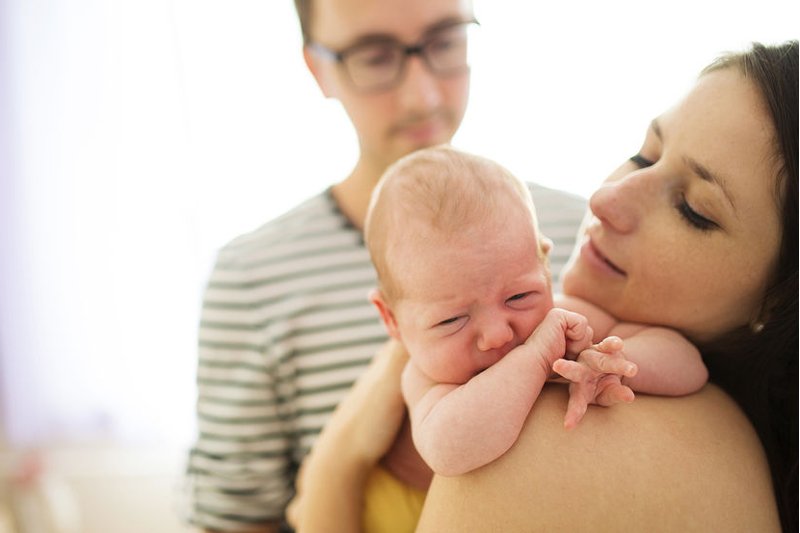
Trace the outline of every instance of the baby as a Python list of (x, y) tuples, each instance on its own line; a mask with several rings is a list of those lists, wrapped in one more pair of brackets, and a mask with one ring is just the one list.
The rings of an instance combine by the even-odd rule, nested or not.
[[(565, 425), (569, 429), (578, 423), (589, 404), (609, 405), (633, 400), (633, 391), (682, 396), (701, 388), (708, 376), (697, 349), (678, 333), (668, 329), (621, 323), (602, 310), (577, 298), (553, 297), (547, 259), (551, 243), (539, 234), (533, 202), (527, 187), (500, 165), (480, 157), (442, 146), (418, 151), (390, 166), (374, 192), (366, 220), (365, 239), (378, 274), (378, 288), (370, 294), (390, 335), (403, 343), (410, 358), (402, 377), (402, 391), (410, 414), (412, 440), (422, 458), (434, 472), (445, 475), (460, 475), (495, 460), (512, 446), (545, 382), (557, 373), (571, 382)], [(421, 472), (408, 464), (410, 442), (400, 439), (389, 453), (406, 459), (381, 461), (396, 478), (418, 488), (425, 485), (408, 472)], [(661, 376), (681, 376), (665, 382)], [(634, 338), (659, 340), (631, 342)]]

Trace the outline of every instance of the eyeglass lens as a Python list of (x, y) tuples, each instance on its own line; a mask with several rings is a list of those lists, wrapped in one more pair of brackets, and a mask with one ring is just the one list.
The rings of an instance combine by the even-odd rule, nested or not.
[[(393, 40), (387, 40), (382, 42), (366, 43), (348, 50), (342, 61), (354, 84), (362, 89), (375, 89), (390, 86), (398, 81), (402, 74), (408, 53), (407, 47)], [(419, 46), (420, 53), (431, 70), (436, 74), (445, 75), (463, 70), (467, 65), (467, 22), (443, 28), (431, 33)]]

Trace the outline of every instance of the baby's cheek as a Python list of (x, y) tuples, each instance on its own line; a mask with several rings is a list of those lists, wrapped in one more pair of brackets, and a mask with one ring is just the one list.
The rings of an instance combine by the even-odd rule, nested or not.
[(538, 307), (531, 312), (528, 319), (519, 332), (518, 337), (519, 335), (518, 343), (520, 344), (525, 342), (546, 317), (548, 312), (553, 308), (552, 304), (550, 305)]
[(460, 373), (458, 368), (464, 363), (460, 363), (457, 358), (449, 356), (441, 350), (434, 351), (430, 350), (426, 354), (416, 359), (422, 371), (431, 379), (437, 382), (453, 382)]

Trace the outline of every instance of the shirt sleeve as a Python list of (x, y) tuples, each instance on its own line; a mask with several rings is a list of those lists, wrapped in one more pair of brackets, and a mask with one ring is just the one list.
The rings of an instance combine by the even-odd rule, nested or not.
[(284, 509), (292, 495), (291, 432), (287, 414), (280, 398), (280, 373), (277, 362), (271, 357), (272, 345), (269, 328), (270, 318), (253, 298), (247, 270), (228, 265), (219, 259), (206, 290), (199, 333), (199, 359), (197, 371), (197, 440), (190, 452), (187, 468), (187, 520), (196, 526), (223, 531), (246, 531), (248, 526), (281, 520)]

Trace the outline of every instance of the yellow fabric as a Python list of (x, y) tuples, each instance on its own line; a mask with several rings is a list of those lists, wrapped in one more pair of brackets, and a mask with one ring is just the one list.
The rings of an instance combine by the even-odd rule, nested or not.
[(413, 533), (415, 529), (422, 510), (426, 492), (421, 490), (410, 487), (401, 482), (386, 470), (377, 466), (371, 473), (366, 486), (363, 520), (363, 528), (365, 533)]

